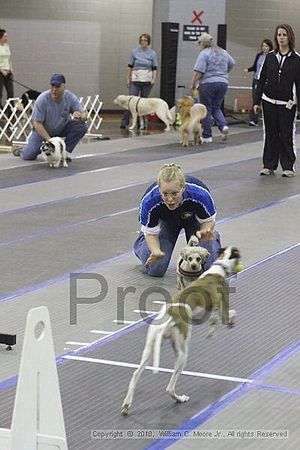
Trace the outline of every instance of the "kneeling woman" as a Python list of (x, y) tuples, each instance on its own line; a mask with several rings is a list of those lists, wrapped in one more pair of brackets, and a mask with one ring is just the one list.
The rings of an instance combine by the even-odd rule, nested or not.
[(157, 182), (152, 184), (141, 198), (139, 219), (141, 224), (141, 232), (134, 244), (134, 252), (141, 261), (147, 274), (151, 276), (162, 277), (167, 269), (177, 240), (181, 229), (184, 229), (187, 243), (192, 235), (196, 235), (199, 239), (199, 245), (205, 248), (210, 252), (210, 256), (206, 261), (204, 268), (206, 271), (216, 258), (218, 250), (221, 246), (219, 234), (214, 230), (216, 213), (215, 205), (208, 188), (197, 178), (190, 176), (185, 177), (180, 167), (174, 164), (165, 164), (160, 169)]

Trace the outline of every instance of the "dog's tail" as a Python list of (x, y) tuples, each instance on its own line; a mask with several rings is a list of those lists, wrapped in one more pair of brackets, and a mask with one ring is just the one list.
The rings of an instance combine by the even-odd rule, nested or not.
[(201, 104), (197, 103), (199, 104), (194, 104), (191, 110), (191, 113), (190, 130), (193, 130), (195, 126), (199, 123), (199, 120), (201, 120), (206, 117), (207, 113), (207, 110), (205, 106)]
[(189, 240), (187, 245), (193, 247), (198, 246), (199, 242), (199, 239), (196, 237), (198, 236), (192, 235)]
[(161, 346), (162, 340), (167, 324), (172, 320), (171, 316), (164, 324), (160, 326), (158, 324), (159, 329), (157, 329), (157, 331), (154, 337), (153, 360), (153, 373), (158, 373), (159, 371), (160, 357)]
[(168, 109), (167, 114), (168, 119), (172, 125), (175, 121), (176, 115), (176, 107), (175, 105), (170, 109)]

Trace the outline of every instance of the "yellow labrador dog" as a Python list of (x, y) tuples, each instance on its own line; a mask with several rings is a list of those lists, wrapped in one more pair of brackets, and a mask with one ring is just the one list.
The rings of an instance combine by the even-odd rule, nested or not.
[(233, 326), (235, 319), (235, 310), (229, 310), (229, 291), (227, 278), (239, 271), (240, 254), (238, 249), (232, 246), (219, 249), (219, 256), (212, 266), (186, 288), (178, 292), (172, 299), (171, 304), (167, 305), (149, 326), (145, 345), (139, 367), (134, 372), (130, 381), (127, 393), (122, 405), (122, 414), (127, 415), (132, 403), (137, 383), (151, 356), (153, 355), (153, 371), (158, 372), (159, 368), (160, 350), (162, 338), (170, 338), (175, 354), (175, 363), (174, 370), (166, 390), (177, 402), (183, 403), (189, 400), (188, 395), (180, 395), (175, 392), (176, 383), (186, 363), (188, 354), (188, 343), (190, 338), (193, 313), (197, 308), (202, 308), (203, 313), (200, 324), (206, 321), (211, 325), (209, 318), (214, 312), (218, 314), (218, 320), (228, 326)]
[(175, 106), (170, 110), (167, 103), (163, 100), (159, 98), (142, 98), (137, 96), (123, 95), (119, 95), (114, 99), (114, 103), (130, 111), (132, 118), (132, 124), (129, 128), (131, 131), (137, 127), (137, 117), (140, 116), (140, 129), (144, 129), (144, 125), (143, 116), (154, 113), (164, 122), (166, 126), (165, 131), (170, 131), (171, 127), (175, 120)]
[(181, 96), (177, 101), (177, 106), (179, 110), (181, 118), (181, 125), (179, 129), (181, 136), (181, 143), (183, 147), (188, 147), (189, 143), (189, 137), (191, 133), (193, 133), (194, 139), (194, 145), (199, 145), (202, 143), (201, 138), (202, 127), (201, 126), (200, 120), (206, 117), (207, 113), (206, 107), (202, 104), (194, 104), (193, 98), (189, 96)]

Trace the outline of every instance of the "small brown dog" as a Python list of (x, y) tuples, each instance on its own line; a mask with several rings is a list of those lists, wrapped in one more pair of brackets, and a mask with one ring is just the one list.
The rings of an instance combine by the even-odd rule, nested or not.
[(199, 145), (202, 143), (201, 138), (202, 127), (201, 126), (200, 120), (206, 117), (207, 113), (206, 107), (202, 104), (194, 104), (193, 98), (189, 96), (181, 96), (177, 101), (177, 106), (179, 110), (181, 118), (182, 123), (179, 129), (181, 136), (181, 143), (183, 147), (188, 147), (189, 143), (189, 136), (191, 132), (194, 136), (194, 145)]

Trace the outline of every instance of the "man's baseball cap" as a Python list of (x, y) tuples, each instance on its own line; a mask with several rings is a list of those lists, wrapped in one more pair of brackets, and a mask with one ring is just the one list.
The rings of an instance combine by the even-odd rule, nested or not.
[(60, 74), (54, 74), (51, 76), (50, 83), (50, 84), (57, 87), (61, 85), (61, 84), (65, 84), (66, 82), (64, 75)]

